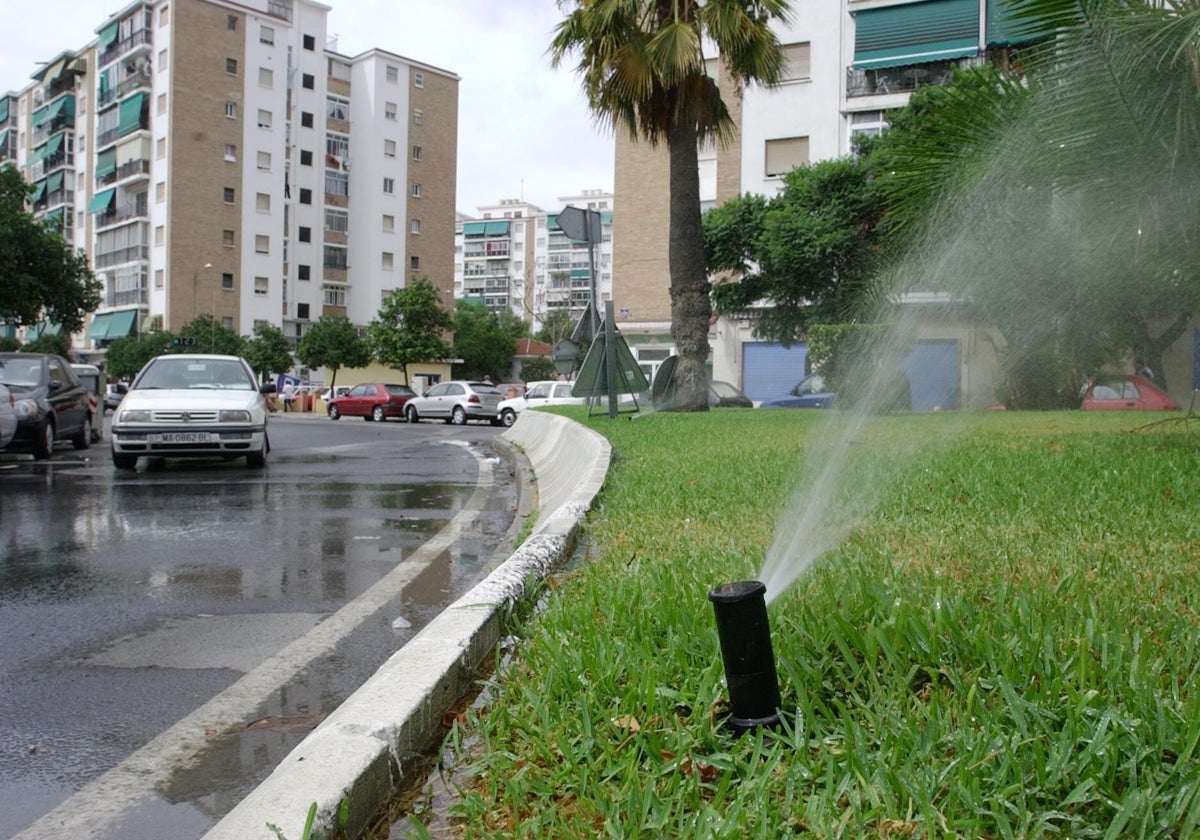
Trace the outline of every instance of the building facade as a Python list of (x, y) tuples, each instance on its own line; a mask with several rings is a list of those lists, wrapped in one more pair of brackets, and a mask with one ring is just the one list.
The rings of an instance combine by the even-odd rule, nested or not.
[(455, 297), (479, 302), (494, 311), (507, 310), (528, 323), (537, 332), (552, 313), (563, 313), (575, 322), (586, 312), (594, 291), (601, 316), (605, 301), (612, 299), (613, 194), (596, 188), (575, 195), (559, 196), (560, 206), (586, 210), (599, 216), (601, 239), (590, 255), (588, 243), (570, 239), (559, 224), (558, 214), (514, 198), (477, 209), (477, 217), (459, 216), (456, 239)]
[(330, 7), (308, 0), (145, 0), (130, 4), (97, 27), (95, 41), (55, 57), (33, 76), (33, 83), (0, 99), (0, 160), (17, 164), (34, 187), (31, 202), (35, 215), (61, 222), (66, 239), (86, 253), (103, 286), (103, 303), (74, 347), (97, 356), (114, 339), (156, 329), (176, 330), (200, 314), (246, 336), (260, 323), (278, 325), (294, 344), (323, 313), (341, 313), (360, 325), (372, 320), (383, 297), (418, 275), (429, 279), (449, 296), (453, 287), (458, 75), (377, 49), (352, 57), (339, 54), (326, 29)]

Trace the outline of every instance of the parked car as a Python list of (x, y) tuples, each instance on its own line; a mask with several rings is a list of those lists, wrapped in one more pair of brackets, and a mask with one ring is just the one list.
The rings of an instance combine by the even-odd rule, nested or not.
[(826, 388), (824, 379), (820, 374), (814, 373), (806, 377), (789, 391), (788, 396), (773, 400), (761, 402), (761, 408), (778, 408), (782, 407), (797, 408), (828, 408), (832, 406), (835, 395)]
[(37, 460), (51, 457), (55, 442), (69, 439), (77, 450), (87, 449), (90, 445), (92, 419), (87, 389), (80, 381), (65, 358), (51, 354), (13, 352), (0, 354), (0, 384), (6, 385), (11, 394), (18, 425), (10, 447), (29, 447)]
[(754, 407), (753, 401), (737, 388), (730, 383), (713, 379), (710, 383), (709, 394), (709, 407), (741, 407), (750, 408)]
[(9, 389), (5, 385), (0, 385), (0, 450), (4, 449), (12, 440), (15, 434), (18, 423), (14, 403), (14, 399)]
[(116, 383), (109, 383), (106, 387), (106, 392), (104, 398), (104, 410), (109, 411), (115, 411), (124, 396), (128, 392), (128, 387), (125, 383), (120, 382)]
[(506, 426), (511, 426), (515, 422), (517, 414), (526, 409), (553, 405), (586, 404), (586, 398), (579, 398), (571, 396), (572, 382), (551, 380), (530, 382), (524, 395), (502, 400), (498, 406), (501, 422)]
[(453, 380), (432, 385), (424, 395), (410, 399), (405, 406), (405, 417), (410, 424), (426, 419), (442, 419), (449, 423), (462, 425), (471, 420), (486, 420), (497, 426), (500, 422), (498, 405), (502, 398), (501, 392), (491, 383)]
[(331, 420), (337, 420), (342, 416), (362, 416), (365, 420), (382, 422), (387, 418), (405, 418), (405, 404), (417, 394), (409, 387), (404, 385), (377, 383), (364, 383), (352, 387), (346, 394), (334, 398), (328, 405), (327, 413)]
[(97, 443), (102, 440), (104, 407), (101, 400), (101, 395), (105, 390), (106, 378), (104, 374), (97, 366), (89, 364), (72, 364), (71, 368), (89, 393), (89, 406), (91, 414), (91, 443)]
[(1081, 405), (1082, 410), (1141, 410), (1146, 411), (1165, 410), (1170, 411), (1179, 410), (1178, 404), (1148, 379), (1138, 374), (1108, 374), (1093, 377), (1084, 389)]
[(113, 463), (117, 469), (135, 469), (138, 457), (185, 458), (212, 457), (227, 459), (245, 457), (249, 466), (264, 466), (269, 449), (267, 406), (263, 395), (275, 392), (275, 383), (269, 382), (260, 385), (246, 360), (236, 356), (192, 354), (159, 355), (144, 366), (130, 386), (113, 419), (111, 429)]
[(317, 398), (327, 403), (331, 402), (332, 398), (343, 395), (349, 392), (352, 386), (337, 386), (333, 389), (327, 388), (322, 389)]

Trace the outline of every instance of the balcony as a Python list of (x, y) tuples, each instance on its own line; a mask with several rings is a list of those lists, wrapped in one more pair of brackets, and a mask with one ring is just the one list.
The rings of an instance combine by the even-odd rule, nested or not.
[(133, 32), (126, 38), (113, 43), (100, 54), (98, 65), (103, 66), (108, 64), (129, 52), (143, 45), (148, 45), (152, 43), (151, 30), (141, 29)]
[(130, 220), (141, 219), (147, 217), (147, 209), (143, 203), (127, 205), (95, 214), (95, 224), (97, 229), (121, 224)]
[(904, 93), (909, 93), (920, 87), (932, 85), (945, 86), (950, 83), (953, 71), (957, 67), (976, 63), (976, 59), (968, 58), (914, 65), (863, 70), (848, 68), (846, 79), (846, 98)]
[(59, 114), (49, 121), (34, 128), (32, 141), (35, 146), (39, 145), (52, 135), (65, 129), (73, 129), (75, 125), (74, 113), (64, 113)]
[(150, 78), (140, 72), (135, 72), (116, 86), (100, 92), (97, 98), (98, 106), (102, 108), (136, 90), (150, 87)]
[(104, 268), (123, 263), (141, 260), (142, 261), (148, 260), (148, 246), (144, 244), (133, 245), (105, 252), (97, 252), (93, 259), (93, 268)]

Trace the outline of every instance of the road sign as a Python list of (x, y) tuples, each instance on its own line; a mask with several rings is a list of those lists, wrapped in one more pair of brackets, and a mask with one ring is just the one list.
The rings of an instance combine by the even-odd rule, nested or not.
[(557, 371), (568, 375), (574, 370), (578, 360), (579, 346), (569, 339), (563, 339), (554, 346), (551, 357)]
[(595, 244), (601, 242), (601, 213), (571, 206), (566, 206), (557, 215), (557, 222), (560, 228), (567, 237), (572, 240)]

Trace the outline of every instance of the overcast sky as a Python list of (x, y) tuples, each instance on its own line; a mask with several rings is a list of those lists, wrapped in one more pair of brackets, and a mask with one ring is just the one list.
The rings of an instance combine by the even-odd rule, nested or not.
[[(559, 197), (590, 189), (613, 189), (613, 140), (611, 132), (597, 128), (581, 96), (578, 78), (570, 67), (552, 71), (546, 52), (554, 26), (563, 18), (554, 0), (324, 0), (332, 9), (328, 18), (329, 35), (338, 37), (338, 52), (351, 56), (376, 47), (453, 72), (460, 76), (457, 210), (474, 215), (476, 207), (511, 198), (527, 200), (551, 212), (560, 209)], [(105, 19), (128, 5), (129, 0), (39, 0), (19, 13), (14, 7), (4, 19), (5, 49), (0, 52), (0, 91), (22, 89), (41, 64), (66, 49), (78, 49), (88, 42)]]

